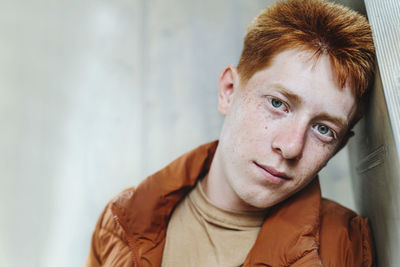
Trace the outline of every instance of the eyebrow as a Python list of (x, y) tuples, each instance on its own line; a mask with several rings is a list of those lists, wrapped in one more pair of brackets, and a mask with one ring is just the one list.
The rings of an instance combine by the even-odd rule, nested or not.
[(340, 117), (329, 115), (331, 114), (326, 113), (322, 113), (318, 115), (319, 120), (320, 119), (323, 119), (328, 120), (337, 125), (342, 129), (346, 129), (348, 125), (347, 121)]
[(296, 94), (295, 94), (289, 90), (285, 87), (280, 84), (275, 84), (272, 86), (279, 90), (279, 92), (283, 95), (288, 99), (291, 101), (296, 103), (297, 104), (301, 104), (303, 102), (301, 98), (301, 97)]

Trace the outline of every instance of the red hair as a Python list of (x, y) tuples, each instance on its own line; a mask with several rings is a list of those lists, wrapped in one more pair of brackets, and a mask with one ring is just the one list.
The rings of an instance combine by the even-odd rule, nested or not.
[(329, 56), (339, 84), (342, 89), (348, 82), (358, 99), (363, 95), (373, 77), (375, 61), (375, 51), (370, 27), (365, 17), (343, 6), (320, 0), (290, 0), (276, 3), (259, 14), (248, 28), (244, 41), (244, 45), (237, 69), (244, 85), (256, 72), (268, 67), (275, 55), (286, 49), (312, 50), (317, 58), (322, 55)]

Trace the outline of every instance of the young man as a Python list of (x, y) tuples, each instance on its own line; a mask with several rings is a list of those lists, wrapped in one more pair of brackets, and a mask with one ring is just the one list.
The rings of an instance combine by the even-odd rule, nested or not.
[(374, 48), (369, 26), (365, 18), (341, 6), (318, 0), (290, 0), (277, 3), (261, 13), (249, 27), (238, 67), (228, 66), (220, 75), (218, 88), (219, 108), (225, 119), (219, 142), (204, 145), (180, 157), (164, 169), (149, 177), (136, 188), (126, 190), (109, 203), (99, 220), (94, 233), (87, 266), (373, 266), (373, 249), (368, 221), (345, 208), (321, 197), (317, 174), (332, 156), (345, 145), (351, 134), (351, 128), (360, 117), (363, 97), (373, 74), (374, 64)]

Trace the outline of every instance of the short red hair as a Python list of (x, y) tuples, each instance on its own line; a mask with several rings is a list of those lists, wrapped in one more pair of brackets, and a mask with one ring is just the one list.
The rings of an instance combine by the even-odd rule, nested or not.
[(358, 98), (363, 95), (373, 77), (375, 61), (375, 51), (370, 27), (365, 17), (343, 6), (320, 0), (289, 0), (276, 3), (264, 10), (257, 16), (249, 27), (244, 40), (244, 45), (238, 66), (238, 72), (244, 85), (255, 73), (269, 66), (273, 57), (280, 52), (286, 49), (312, 50), (316, 57), (323, 55), (329, 56), (339, 84), (342, 89), (348, 82)]

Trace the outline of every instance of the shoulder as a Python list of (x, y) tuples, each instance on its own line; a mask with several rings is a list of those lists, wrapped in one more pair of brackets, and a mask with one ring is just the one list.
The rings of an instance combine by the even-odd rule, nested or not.
[(107, 233), (114, 235), (121, 239), (121, 241), (126, 241), (124, 237), (124, 231), (116, 221), (116, 217), (113, 211), (114, 205), (118, 205), (119, 209), (121, 209), (122, 213), (125, 213), (128, 208), (129, 210), (129, 202), (134, 194), (135, 190), (132, 186), (131, 188), (126, 189), (117, 195), (109, 201), (99, 219), (95, 230), (103, 231), (104, 234)]
[(374, 266), (373, 259), (374, 251), (371, 230), (367, 219), (357, 215), (354, 211), (344, 207), (333, 201), (322, 198), (321, 213), (320, 238), (320, 253), (324, 266)]
[(123, 263), (130, 262), (131, 258), (130, 251), (127, 238), (123, 229), (116, 221), (112, 209), (114, 204), (124, 202), (132, 196), (134, 192), (134, 188), (128, 188), (115, 197), (107, 204), (99, 218), (92, 236), (90, 251), (86, 262), (86, 266), (114, 266), (115, 263), (119, 263), (123, 267)]

